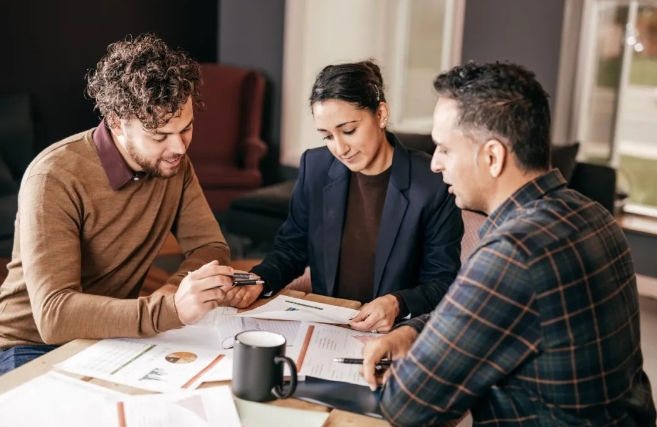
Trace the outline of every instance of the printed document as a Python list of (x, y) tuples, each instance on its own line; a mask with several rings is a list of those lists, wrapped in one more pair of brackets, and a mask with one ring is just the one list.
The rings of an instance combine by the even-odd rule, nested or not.
[(160, 392), (184, 388), (193, 388), (199, 384), (199, 378), (220, 361), (223, 356), (218, 350), (196, 346), (152, 342), (147, 339), (105, 339), (91, 346), (54, 367), (55, 368), (80, 375), (88, 376), (143, 389)]
[(279, 295), (268, 303), (252, 310), (234, 315), (244, 317), (254, 317), (264, 319), (289, 320), (335, 324), (348, 324), (350, 320), (357, 315), (360, 311), (341, 307), (335, 306), (302, 299)]
[(290, 347), (294, 345), (299, 327), (301, 322), (267, 320), (263, 320), (234, 316), (227, 316), (214, 323), (214, 329), (218, 339), (221, 343), (221, 349), (232, 349), (234, 346), (234, 339), (237, 334), (244, 331), (256, 330), (273, 332), (284, 336), (286, 340), (286, 346)]
[(209, 312), (198, 322), (193, 326), (211, 326), (224, 317), (233, 315), (237, 313), (237, 308), (231, 307), (219, 307)]
[(297, 368), (300, 374), (307, 376), (328, 380), (346, 382), (361, 385), (368, 385), (359, 374), (359, 365), (337, 363), (332, 360), (336, 358), (362, 358), (362, 348), (366, 342), (383, 335), (357, 331), (337, 326), (318, 324), (303, 323), (300, 328), (295, 346), (299, 352), (297, 360)]
[(171, 392), (164, 394), (133, 396), (126, 397), (114, 405), (116, 425), (118, 427), (242, 427), (230, 388), (227, 385), (199, 390)]
[(38, 426), (61, 427), (76, 427), (103, 426), (104, 412), (108, 407), (127, 395), (58, 373), (50, 371), (15, 388), (5, 393), (0, 396), (0, 427), (31, 427)]

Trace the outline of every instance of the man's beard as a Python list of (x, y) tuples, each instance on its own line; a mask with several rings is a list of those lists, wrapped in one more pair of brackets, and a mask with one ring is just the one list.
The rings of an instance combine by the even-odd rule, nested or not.
[[(171, 169), (168, 173), (164, 172), (160, 167), (165, 160), (163, 158), (159, 158), (154, 162), (150, 162), (142, 156), (137, 150), (134, 144), (131, 140), (126, 138), (126, 150), (131, 157), (142, 169), (147, 175), (160, 179), (167, 179), (176, 175), (180, 168), (180, 164), (176, 167)], [(181, 155), (167, 160), (176, 160), (183, 157), (185, 155)]]

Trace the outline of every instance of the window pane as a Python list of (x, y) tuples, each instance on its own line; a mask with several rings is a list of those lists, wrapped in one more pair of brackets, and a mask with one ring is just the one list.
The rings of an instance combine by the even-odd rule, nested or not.
[(632, 64), (630, 74), (630, 84), (640, 86), (657, 86), (657, 12), (654, 7), (644, 6), (639, 8), (637, 16), (636, 31), (636, 41), (633, 45), (633, 53)]
[(587, 122), (582, 140), (590, 157), (600, 160), (610, 160), (612, 151), (614, 120), (614, 112), (618, 97), (622, 61), (625, 26), (628, 14), (628, 7), (607, 2), (599, 4), (597, 15), (595, 78), (588, 102), (588, 117), (584, 117)]
[(434, 77), (442, 70), (443, 28), (446, 0), (410, 0), (409, 35), (407, 42), (407, 55), (404, 79), (403, 110), (403, 120), (411, 120), (419, 118), (431, 117), (436, 101), (436, 97), (432, 90), (432, 84)]
[(657, 34), (657, 7), (644, 5), (639, 7), (636, 14), (636, 20), (632, 23), (626, 39), (627, 47), (630, 51), (628, 84), (623, 88), (618, 111), (618, 130), (616, 143), (619, 155), (619, 170), (621, 177), (627, 181), (630, 203), (657, 207)]

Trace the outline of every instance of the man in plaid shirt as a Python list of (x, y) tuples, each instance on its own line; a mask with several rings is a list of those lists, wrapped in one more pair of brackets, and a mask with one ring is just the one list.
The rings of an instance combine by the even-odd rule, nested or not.
[(381, 411), (393, 425), (439, 425), (459, 418), (470, 409), (475, 425), (520, 426), (655, 426), (655, 408), (648, 378), (644, 371), (640, 340), (639, 303), (632, 258), (623, 232), (609, 212), (598, 204), (569, 189), (558, 170), (550, 170), (550, 115), (547, 95), (530, 71), (512, 64), (466, 64), (438, 76), (433, 84), (439, 96), (434, 115), (433, 138), (437, 146), (432, 162), (432, 170), (442, 173), (460, 208), (486, 212), (489, 216), (480, 229), (480, 241), (444, 298), (432, 314), (406, 322), (387, 335), (364, 346), (363, 374), (373, 389), (383, 380), (376, 374), (375, 363), (385, 356), (397, 359), (387, 373), (381, 393)]

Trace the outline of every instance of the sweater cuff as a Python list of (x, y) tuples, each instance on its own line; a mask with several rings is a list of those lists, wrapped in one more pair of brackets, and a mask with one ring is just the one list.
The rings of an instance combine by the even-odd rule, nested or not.
[(169, 330), (182, 328), (185, 325), (180, 321), (174, 300), (175, 294), (166, 296), (162, 300), (161, 307), (160, 316), (158, 320), (158, 327), (157, 329), (158, 333), (165, 332)]

